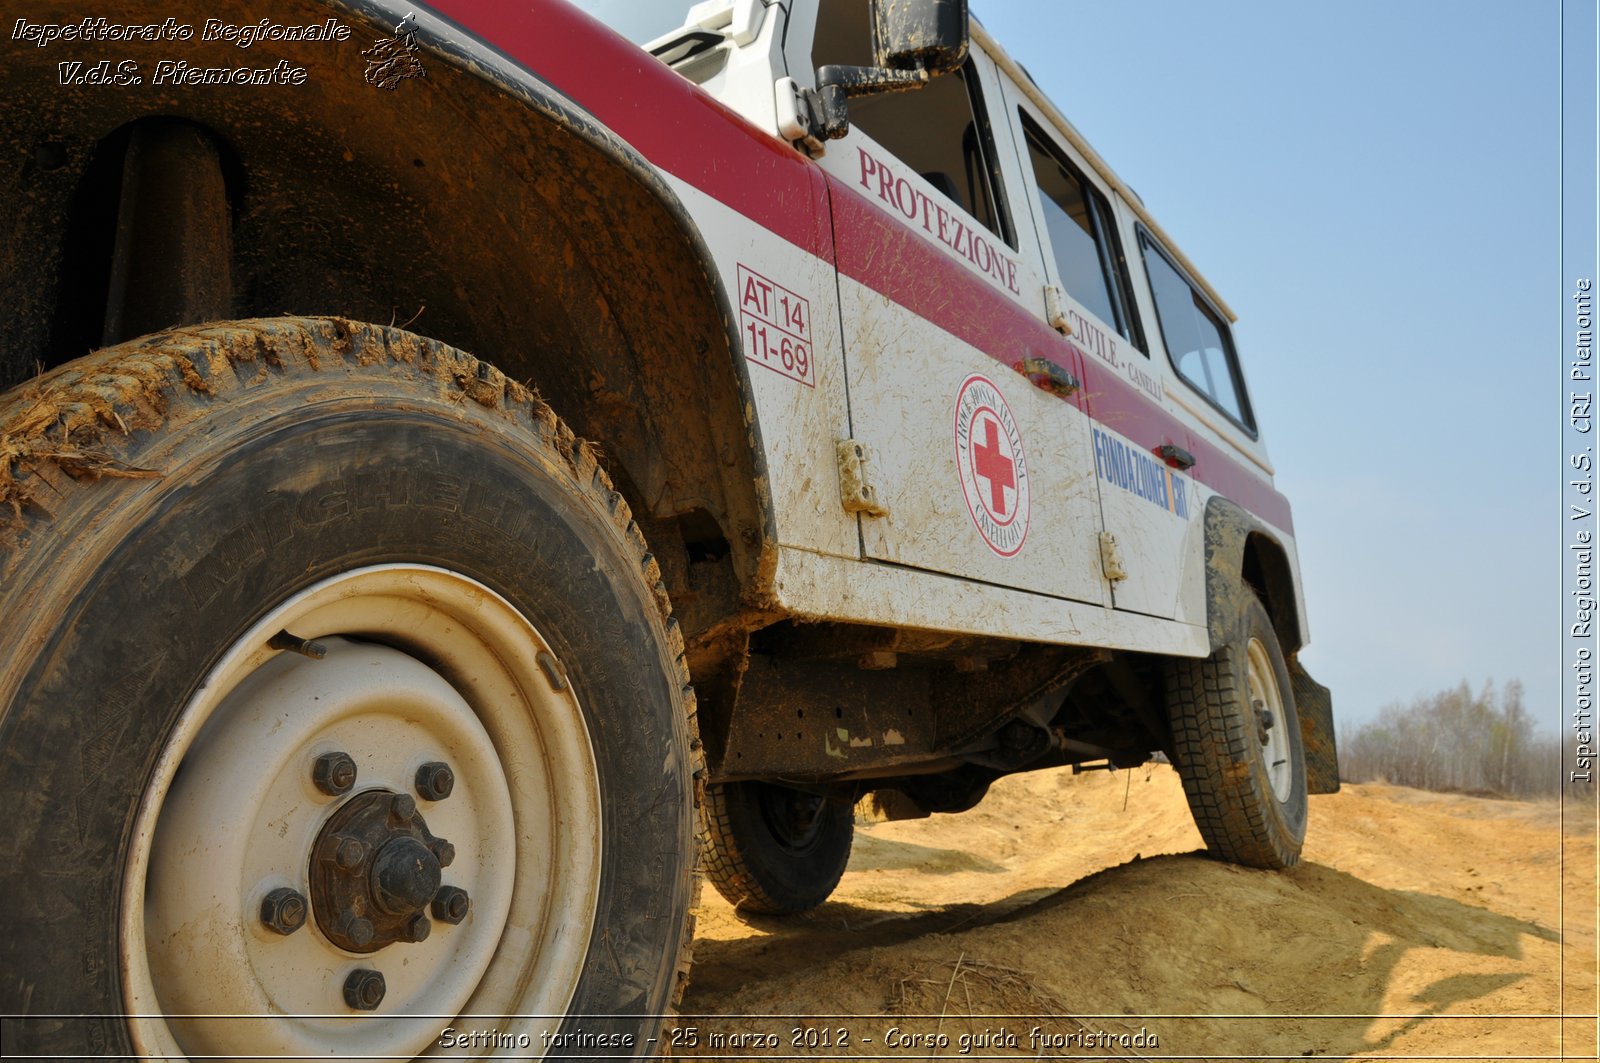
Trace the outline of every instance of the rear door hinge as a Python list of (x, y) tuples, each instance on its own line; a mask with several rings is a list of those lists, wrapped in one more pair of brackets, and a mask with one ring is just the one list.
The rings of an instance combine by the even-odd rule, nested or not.
[(1113, 583), (1126, 580), (1128, 576), (1121, 558), (1116, 538), (1111, 532), (1102, 532), (1099, 536), (1100, 552), (1102, 567), (1106, 579)]
[(865, 445), (852, 439), (838, 441), (836, 448), (842, 506), (848, 512), (874, 517), (886, 516), (889, 512), (887, 507), (880, 502), (875, 485), (871, 481), (869, 452)]

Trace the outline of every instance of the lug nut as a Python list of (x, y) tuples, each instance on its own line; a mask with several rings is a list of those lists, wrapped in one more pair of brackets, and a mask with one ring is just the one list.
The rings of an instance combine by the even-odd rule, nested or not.
[(420, 943), (427, 939), (431, 931), (431, 923), (426, 916), (418, 914), (407, 923), (407, 940), (414, 943)]
[(295, 932), (304, 924), (307, 914), (307, 903), (305, 897), (292, 888), (280, 887), (268, 893), (261, 903), (260, 920), (266, 928), (278, 934), (287, 936)]
[(352, 837), (346, 837), (339, 844), (336, 851), (336, 861), (339, 866), (347, 870), (352, 870), (360, 865), (365, 856), (365, 847), (360, 840)]
[(406, 794), (396, 794), (391, 800), (389, 811), (390, 822), (396, 826), (401, 826), (410, 822), (416, 814), (416, 804), (414, 799)]
[(428, 801), (439, 801), (448, 798), (452, 792), (454, 781), (453, 773), (449, 766), (441, 762), (430, 762), (421, 766), (416, 773), (415, 787), (419, 795)]
[[(346, 913), (339, 918), (333, 929), (336, 935), (346, 939), (359, 948), (364, 947), (371, 942), (374, 934), (374, 926), (370, 920)], [(380, 1000), (382, 991), (380, 988)]]
[(357, 767), (353, 759), (345, 752), (335, 752), (319, 756), (313, 765), (313, 781), (318, 790), (329, 796), (340, 796), (349, 792), (354, 785), (357, 777)]
[(442, 886), (435, 895), (431, 905), (432, 914), (437, 920), (453, 925), (460, 924), (469, 912), (470, 900), (466, 891), (457, 887), (449, 886)]
[(347, 977), (342, 991), (347, 1005), (353, 1009), (367, 1011), (375, 1010), (381, 1003), (386, 993), (386, 982), (381, 972), (365, 968), (355, 970)]
[(438, 863), (441, 868), (448, 867), (453, 863), (456, 855), (456, 850), (453, 844), (443, 839), (436, 839), (431, 846), (432, 851)]

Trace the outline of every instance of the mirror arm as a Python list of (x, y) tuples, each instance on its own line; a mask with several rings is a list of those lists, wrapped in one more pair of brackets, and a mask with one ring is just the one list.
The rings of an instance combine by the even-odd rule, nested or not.
[(838, 87), (846, 99), (892, 92), (920, 89), (930, 82), (931, 76), (925, 69), (893, 70), (884, 68), (843, 65), (826, 65), (817, 70), (818, 89)]

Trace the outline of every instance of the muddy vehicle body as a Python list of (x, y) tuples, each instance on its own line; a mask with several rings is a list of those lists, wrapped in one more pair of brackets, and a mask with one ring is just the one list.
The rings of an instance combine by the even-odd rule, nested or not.
[(133, 6), (106, 17), (39, 2), (11, 28), (4, 67), (5, 341), (0, 347), (0, 762), (22, 787), (4, 832), (0, 992), (7, 1051), (158, 1056), (653, 1053), (687, 974), (700, 875), (748, 910), (791, 913), (823, 902), (849, 856), (853, 804), (870, 794), (893, 817), (964, 811), (1005, 773), (1061, 765), (1133, 767), (1160, 751), (1177, 763), (1206, 842), (1220, 857), (1267, 868), (1295, 862), (1310, 794), (1337, 788), (1330, 696), (1297, 663), (1308, 636), (1289, 506), (1273, 485), (1223, 302), (1124, 184), (956, 0), (592, 5), (612, 26), (558, 0), (501, 6), (449, 1), (423, 8), (377, 2)]

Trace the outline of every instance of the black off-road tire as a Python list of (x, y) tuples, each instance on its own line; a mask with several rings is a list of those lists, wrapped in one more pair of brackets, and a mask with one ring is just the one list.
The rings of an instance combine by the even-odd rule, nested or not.
[[(1306, 832), (1308, 809), (1304, 756), (1289, 674), (1269, 614), (1257, 597), (1244, 592), (1233, 638), (1211, 658), (1174, 660), (1169, 667), (1169, 697), (1174, 759), (1197, 825), (1210, 853), (1234, 863), (1264, 869), (1285, 869), (1298, 862)], [(1261, 706), (1252, 705), (1252, 643), (1256, 646), (1255, 683), (1275, 685), (1280, 705), (1268, 729), (1262, 729)], [(1285, 761), (1276, 793), (1267, 750), (1279, 735), (1284, 740), (1275, 756)]]
[(635, 1054), (653, 1054), (657, 1033), (685, 986), (699, 885), (697, 822), (703, 770), (681, 637), (645, 539), (594, 455), (535, 395), (486, 364), (439, 343), (393, 329), (333, 319), (276, 318), (171, 330), (80, 358), (0, 398), (0, 777), (8, 780), (4, 831), (0, 837), (0, 999), (6, 1051), (69, 1058), (134, 1055), (119, 959), (119, 911), (132, 829), (169, 736), (212, 666), (279, 601), (360, 566), (407, 565), (445, 568), (495, 592), (539, 630), (560, 662), (546, 668), (552, 690), (570, 682), (592, 745), (600, 840), (594, 924), (569, 927), (588, 941), (568, 1013), (575, 1016), (550, 1029), (626, 1039)]
[(798, 914), (823, 904), (837, 886), (849, 860), (854, 830), (854, 808), (850, 802), (811, 795), (774, 784), (749, 781), (708, 786), (706, 800), (708, 848), (705, 862), (708, 878), (721, 894), (740, 911), (759, 914)]

